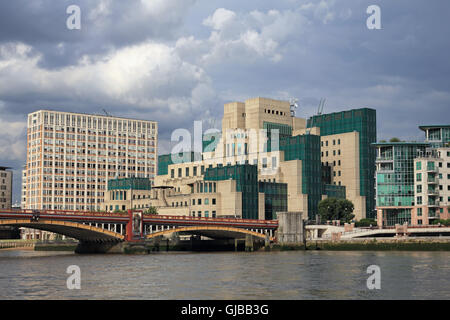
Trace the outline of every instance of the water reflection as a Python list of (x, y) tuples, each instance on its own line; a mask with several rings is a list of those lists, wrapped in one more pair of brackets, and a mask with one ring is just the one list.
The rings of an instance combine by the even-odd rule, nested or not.
[[(317, 251), (238, 253), (162, 253), (147, 255), (76, 255), (71, 253), (23, 251), (0, 251), (0, 299), (246, 299), (250, 300), (267, 299), (450, 299), (449, 252), (335, 252)], [(75, 264), (81, 268), (81, 290), (70, 290), (66, 289), (67, 267)], [(369, 265), (378, 265), (381, 269), (381, 290), (368, 290), (365, 283), (370, 275), (366, 272)]]

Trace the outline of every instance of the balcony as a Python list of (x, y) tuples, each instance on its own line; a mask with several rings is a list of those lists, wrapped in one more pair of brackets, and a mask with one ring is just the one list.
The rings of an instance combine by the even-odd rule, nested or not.
[(438, 201), (429, 201), (428, 204), (428, 206), (433, 207), (438, 207), (440, 206), (440, 202)]
[(427, 191), (427, 195), (432, 196), (438, 196), (439, 194), (438, 190), (434, 189), (428, 189)]
[(427, 172), (436, 173), (438, 172), (438, 168), (434, 166), (430, 167), (432, 166), (428, 166), (426, 170)]
[(376, 158), (376, 162), (389, 162), (393, 161), (393, 157), (391, 156), (381, 156)]
[(439, 182), (438, 178), (436, 177), (428, 177), (427, 179), (427, 183), (432, 184), (438, 184)]

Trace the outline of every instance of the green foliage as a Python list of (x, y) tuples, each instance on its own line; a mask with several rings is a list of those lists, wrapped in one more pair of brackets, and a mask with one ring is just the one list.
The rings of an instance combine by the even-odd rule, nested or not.
[(151, 206), (151, 207), (145, 210), (144, 213), (145, 214), (153, 215), (158, 214), (157, 209), (156, 207)]
[(440, 224), (446, 226), (450, 226), (450, 219), (444, 220), (446, 219), (441, 219), (437, 220), (434, 220), (430, 223), (434, 225)]
[(387, 141), (383, 139), (383, 140), (378, 141), (381, 143), (386, 143)]
[(373, 219), (365, 218), (355, 222), (355, 227), (368, 227), (372, 225), (373, 226), (377, 226), (377, 221)]
[(347, 223), (351, 221), (354, 217), (353, 213), (354, 207), (353, 203), (346, 199), (328, 198), (319, 202), (318, 208), (320, 217), (322, 221), (333, 220), (339, 220), (342, 222)]
[(399, 138), (395, 137), (392, 138), (388, 141), (391, 142), (401, 142), (401, 140)]

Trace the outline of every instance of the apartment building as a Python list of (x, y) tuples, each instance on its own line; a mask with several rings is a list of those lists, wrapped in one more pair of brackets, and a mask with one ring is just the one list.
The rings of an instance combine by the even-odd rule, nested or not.
[(377, 186), (376, 190), (377, 198), (377, 218), (379, 226), (392, 226), (396, 224), (423, 225), (431, 224), (440, 219), (449, 219), (450, 193), (450, 136), (449, 125), (432, 125), (418, 127), (425, 132), (425, 142), (390, 142), (373, 144), (377, 151), (377, 159), (376, 176)]
[(78, 210), (83, 211), (100, 210), (104, 201), (108, 179), (132, 177), (148, 178), (152, 182), (156, 174), (158, 130), (157, 122), (108, 116), (46, 110), (39, 110), (28, 115), (27, 144), (27, 161), (23, 176), (23, 207), (29, 209)]

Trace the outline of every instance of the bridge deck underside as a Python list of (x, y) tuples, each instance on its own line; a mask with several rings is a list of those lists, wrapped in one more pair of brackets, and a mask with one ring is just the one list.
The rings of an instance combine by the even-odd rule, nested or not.
[(123, 237), (119, 234), (115, 234), (111, 232), (105, 233), (100, 230), (93, 230), (94, 228), (74, 223), (70, 226), (69, 223), (54, 224), (47, 221), (37, 222), (31, 222), (27, 223), (23, 221), (0, 221), (0, 225), (7, 225), (28, 228), (36, 229), (40, 230), (47, 231), (59, 234), (72, 238), (83, 241), (89, 241), (96, 242), (94, 241), (108, 242), (112, 241), (113, 242), (121, 241)]

